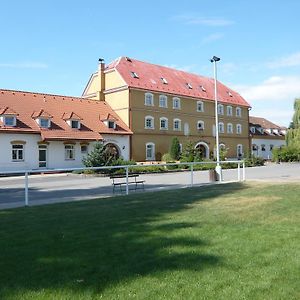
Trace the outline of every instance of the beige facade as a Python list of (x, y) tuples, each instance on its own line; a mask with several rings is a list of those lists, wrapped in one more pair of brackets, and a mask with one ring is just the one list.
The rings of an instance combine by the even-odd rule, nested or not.
[[(131, 87), (123, 80), (118, 71), (114, 69), (103, 72), (100, 67), (98, 72), (92, 76), (84, 92), (83, 96), (88, 98), (97, 99), (101, 98), (100, 88), (101, 84), (101, 71), (105, 82), (104, 99), (120, 117), (133, 132), (131, 139), (131, 158), (137, 161), (156, 160), (160, 160), (163, 154), (168, 152), (171, 144), (172, 138), (176, 136), (179, 140), (183, 147), (187, 142), (191, 141), (198, 145), (202, 145), (203, 156), (206, 158), (213, 156), (215, 149), (215, 108), (213, 100), (184, 96), (173, 93), (167, 93), (143, 88)], [(220, 106), (219, 123), (219, 142), (228, 150), (227, 154), (228, 158), (235, 158), (239, 157), (238, 153), (243, 154), (249, 152), (249, 111), (248, 107), (224, 103), (220, 103), (223, 107), (223, 114)]]

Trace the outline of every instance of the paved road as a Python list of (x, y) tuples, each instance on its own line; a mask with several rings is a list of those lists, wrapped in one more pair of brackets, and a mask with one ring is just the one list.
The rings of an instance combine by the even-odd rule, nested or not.
[[(113, 195), (112, 191), (111, 180), (107, 177), (97, 177), (69, 174), (54, 174), (50, 175), (33, 175), (29, 177), (29, 205), (38, 205), (47, 203), (51, 203), (84, 200), (102, 197), (108, 197)], [(246, 168), (246, 180), (252, 180), (286, 182), (292, 181), (300, 183), (300, 163), (291, 163), (289, 164), (268, 164), (263, 167)], [(191, 183), (191, 172), (175, 172), (177, 173), (155, 174), (150, 174), (140, 175), (140, 179), (145, 181), (145, 191), (155, 191), (163, 189), (178, 188), (189, 186)], [(6, 177), (0, 178), (0, 209), (24, 206), (25, 193), (24, 192), (24, 177)], [(209, 184), (209, 176), (208, 171), (197, 171), (193, 173), (193, 185)], [(223, 170), (224, 181), (236, 181), (238, 177), (237, 170)]]

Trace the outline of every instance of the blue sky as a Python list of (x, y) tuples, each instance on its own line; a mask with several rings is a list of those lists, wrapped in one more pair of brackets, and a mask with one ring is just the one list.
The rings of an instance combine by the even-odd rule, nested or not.
[(80, 96), (91, 73), (96, 70), (98, 58), (103, 57), (107, 63), (120, 56), (127, 56), (153, 63), (168, 66), (211, 77), (213, 73), (212, 65), (209, 60), (214, 54), (222, 59), (218, 64), (218, 79), (240, 93), (252, 106), (251, 115), (264, 117), (278, 124), (287, 126), (292, 118), (294, 98), (300, 97), (300, 54), (299, 21), (300, 1), (295, 0), (209, 1), (88, 1), (32, 1), (16, 1), (2, 1), (0, 24), (1, 39), (0, 48), (0, 88)]

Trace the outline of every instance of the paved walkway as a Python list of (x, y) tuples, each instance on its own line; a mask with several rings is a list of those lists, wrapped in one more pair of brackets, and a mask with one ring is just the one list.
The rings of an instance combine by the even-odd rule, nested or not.
[[(52, 203), (85, 200), (102, 197), (108, 197), (113, 195), (111, 181), (108, 177), (98, 177), (69, 174), (54, 174), (50, 175), (31, 175), (29, 178), (29, 205), (38, 205)], [(246, 168), (246, 180), (255, 180), (275, 182), (295, 182), (300, 183), (300, 163), (286, 163), (284, 164), (268, 164), (263, 167)], [(160, 174), (146, 174), (140, 175), (140, 179), (145, 181), (145, 191), (156, 191), (166, 189), (187, 187), (191, 185), (191, 172), (180, 172)], [(25, 193), (24, 192), (24, 176), (18, 177), (4, 177), (0, 178), (0, 209), (24, 206)], [(195, 171), (193, 174), (193, 185), (201, 185), (209, 183), (209, 176), (208, 171)], [(237, 169), (232, 170), (223, 170), (224, 181), (236, 181), (238, 177), (237, 172)], [(136, 191), (129, 190), (131, 194)]]

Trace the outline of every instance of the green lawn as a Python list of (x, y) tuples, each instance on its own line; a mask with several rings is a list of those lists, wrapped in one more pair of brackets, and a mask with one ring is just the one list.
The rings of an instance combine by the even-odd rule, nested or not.
[(240, 184), (236, 183), (189, 189), (184, 189), (154, 193), (147, 193), (81, 202), (0, 211), (0, 299), (88, 299), (273, 299), (300, 299), (300, 184), (271, 185), (263, 184)]

